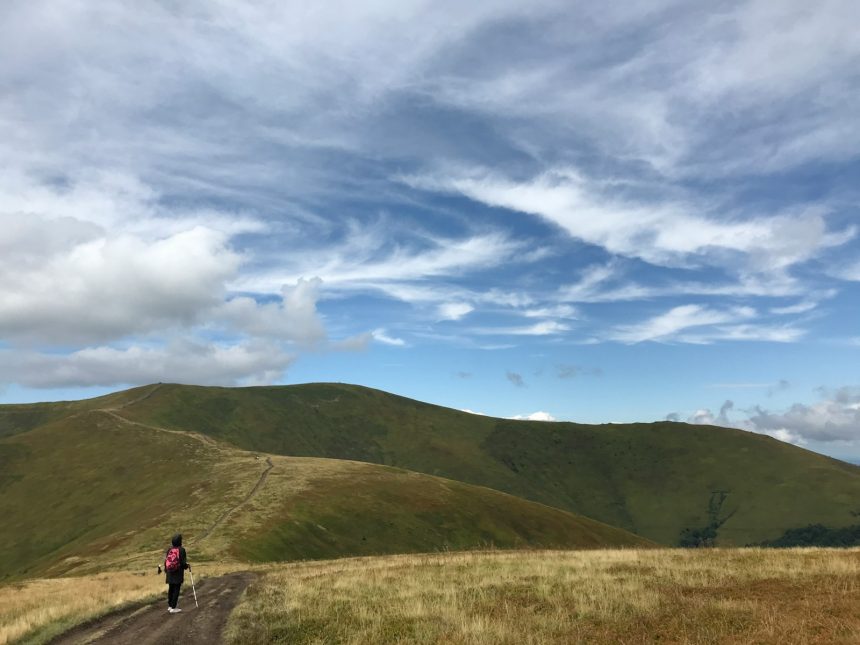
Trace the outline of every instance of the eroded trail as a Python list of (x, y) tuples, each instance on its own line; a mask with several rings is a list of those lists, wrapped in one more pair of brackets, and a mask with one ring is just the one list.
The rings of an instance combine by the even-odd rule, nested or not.
[(170, 433), (170, 434), (187, 436), (206, 445), (218, 449), (222, 448), (217, 441), (204, 434), (180, 430), (176, 430), (144, 423), (128, 419), (120, 414), (113, 408), (101, 408), (92, 411), (105, 414), (123, 423), (161, 432)]
[(229, 615), (242, 592), (254, 578), (254, 573), (240, 572), (198, 582), (197, 589), (199, 608), (195, 607), (190, 581), (187, 576), (178, 605), (183, 611), (177, 614), (167, 614), (166, 596), (152, 603), (116, 612), (91, 623), (80, 626), (50, 641), (51, 645), (66, 645), (90, 643), (106, 643), (124, 645), (153, 644), (215, 644), (223, 642), (223, 634)]
[(211, 525), (198, 539), (203, 540), (209, 537), (209, 535), (225, 521), (230, 515), (252, 499), (265, 482), (268, 475), (274, 466), (270, 457), (266, 457), (267, 466), (254, 486), (248, 494), (235, 506), (228, 510)]

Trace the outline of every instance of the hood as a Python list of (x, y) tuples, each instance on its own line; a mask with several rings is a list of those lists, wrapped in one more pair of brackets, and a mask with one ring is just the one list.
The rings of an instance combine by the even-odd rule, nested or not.
[(182, 545), (182, 535), (178, 533), (173, 536), (172, 541), (172, 546), (177, 547), (181, 547)]

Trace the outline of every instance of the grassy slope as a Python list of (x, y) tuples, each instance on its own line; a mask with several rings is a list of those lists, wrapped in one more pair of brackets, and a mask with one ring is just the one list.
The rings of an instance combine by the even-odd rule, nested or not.
[[(91, 403), (88, 410), (0, 440), (0, 461), (4, 475), (0, 482), (0, 580), (11, 575), (18, 577), (138, 566), (153, 569), (166, 540), (174, 531), (181, 530), (194, 560), (233, 559), (257, 561), (479, 547), (488, 545), (577, 547), (642, 544), (638, 537), (593, 521), (487, 489), (377, 465), (327, 459), (272, 457), (273, 467), (255, 497), (240, 505), (266, 468), (264, 456), (182, 434), (161, 431), (122, 422)], [(230, 509), (239, 506), (204, 540), (202, 535)]]
[(651, 643), (778, 643), (782, 645), (857, 643), (860, 638), (860, 617), (855, 606), (860, 587), (858, 551), (812, 549), (793, 551), (734, 549), (730, 550), (654, 550), (440, 554), (301, 563), (277, 567), (249, 589), (231, 617), (226, 641), (232, 645), (336, 643), (487, 644)]
[[(814, 523), (841, 526), (857, 522), (852, 513), (860, 510), (860, 469), (760, 435), (734, 430), (674, 423), (589, 426), (569, 423), (509, 421), (472, 415), (357, 386), (334, 384), (312, 384), (296, 386), (236, 389), (165, 385), (127, 410), (129, 415), (147, 422), (201, 432), (248, 449), (289, 455), (331, 457), (387, 464), (485, 486), (594, 518), (667, 544), (676, 544), (682, 529), (704, 527), (714, 519), (724, 522), (719, 531), (720, 544), (744, 544), (778, 537), (785, 529)], [(152, 390), (143, 388), (123, 395), (131, 398)]]

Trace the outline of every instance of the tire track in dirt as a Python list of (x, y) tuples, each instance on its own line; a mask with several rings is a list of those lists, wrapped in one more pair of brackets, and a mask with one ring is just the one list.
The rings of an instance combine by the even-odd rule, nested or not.
[(222, 525), (230, 515), (252, 499), (265, 482), (274, 465), (270, 457), (266, 457), (267, 466), (254, 486), (248, 494), (235, 506), (229, 509), (220, 517), (197, 539), (201, 541), (206, 539), (214, 530)]
[(252, 572), (240, 572), (203, 580), (197, 587), (199, 608), (194, 605), (192, 592), (187, 583), (183, 585), (179, 606), (184, 610), (177, 614), (167, 614), (166, 598), (117, 611), (79, 626), (49, 641), (49, 645), (80, 645), (94, 643), (129, 645), (215, 644), (224, 642), (223, 634), (230, 613), (244, 590), (256, 577)]

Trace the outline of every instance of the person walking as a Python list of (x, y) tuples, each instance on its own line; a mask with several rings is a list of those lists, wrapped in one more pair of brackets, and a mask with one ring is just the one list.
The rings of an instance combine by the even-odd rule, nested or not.
[(186, 551), (182, 545), (182, 534), (175, 534), (172, 539), (172, 545), (166, 552), (164, 567), (168, 586), (168, 613), (178, 613), (183, 611), (177, 607), (181, 586), (184, 581), (184, 571), (192, 569), (188, 563)]

